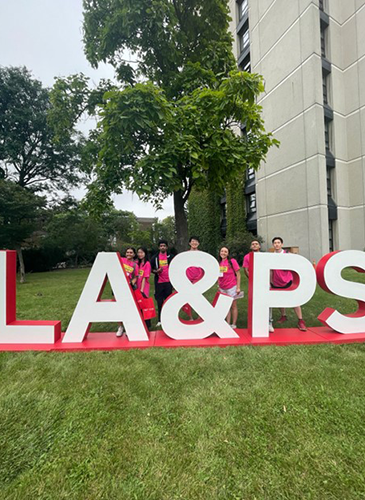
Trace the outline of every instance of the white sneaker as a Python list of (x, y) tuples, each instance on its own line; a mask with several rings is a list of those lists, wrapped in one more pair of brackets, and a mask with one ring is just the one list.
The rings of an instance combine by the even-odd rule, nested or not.
[(275, 330), (272, 324), (270, 322), (269, 327), (269, 332), (272, 333), (275, 331)]
[(161, 322), (159, 321), (156, 325), (156, 327), (160, 327), (161, 326)]
[(233, 324), (231, 324), (231, 328), (234, 329), (238, 328), (237, 327), (237, 325)]
[(121, 337), (123, 335), (124, 331), (124, 328), (121, 324), (118, 328), (117, 332), (116, 333), (116, 337)]

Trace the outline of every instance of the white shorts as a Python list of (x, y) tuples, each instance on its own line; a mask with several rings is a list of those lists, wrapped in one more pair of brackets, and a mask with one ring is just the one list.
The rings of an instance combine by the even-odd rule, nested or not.
[(220, 292), (229, 296), (233, 298), (235, 298), (236, 294), (237, 286), (235, 286), (229, 289), (223, 289), (219, 288), (219, 290)]

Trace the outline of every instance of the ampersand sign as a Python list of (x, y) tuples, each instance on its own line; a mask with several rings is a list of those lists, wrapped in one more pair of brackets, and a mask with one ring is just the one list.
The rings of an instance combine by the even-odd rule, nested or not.
[[(163, 305), (161, 316), (162, 328), (167, 335), (174, 339), (203, 339), (215, 333), (221, 338), (235, 338), (239, 337), (225, 320), (231, 306), (233, 299), (220, 293), (213, 306), (202, 294), (212, 287), (216, 282), (219, 275), (219, 265), (216, 259), (209, 254), (201, 251), (187, 251), (176, 256), (172, 261), (169, 268), (169, 274), (170, 280), (177, 293), (170, 296)], [(200, 322), (183, 322), (178, 315), (181, 308), (187, 303), (191, 305), (201, 318)], [(204, 271), (204, 276), (196, 283), (191, 283), (187, 276), (186, 272), (189, 267), (201, 267)]]

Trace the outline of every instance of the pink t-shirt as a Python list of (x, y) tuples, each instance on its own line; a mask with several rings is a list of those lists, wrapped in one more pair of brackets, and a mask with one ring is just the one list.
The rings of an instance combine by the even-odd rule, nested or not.
[(125, 256), (121, 258), (123, 265), (124, 269), (128, 278), (130, 281), (135, 277), (138, 275), (138, 266), (134, 261), (128, 260)]
[(159, 275), (158, 279), (158, 283), (164, 283), (169, 282), (168, 263), (167, 254), (162, 254), (160, 253), (158, 257), (159, 263), (159, 268), (163, 268)]
[[(276, 287), (283, 287), (293, 280), (293, 276), (291, 271), (285, 270), (273, 270), (272, 272), (272, 276), (271, 280), (272, 284)], [(283, 249), (281, 253), (286, 253)]]
[(237, 285), (237, 278), (236, 273), (241, 268), (235, 259), (230, 259), (232, 266), (229, 265), (228, 259), (225, 259), (220, 262), (220, 276), (218, 279), (218, 284), (220, 289), (227, 290)]
[[(149, 282), (149, 278), (151, 274), (151, 266), (149, 261), (148, 261), (143, 264), (143, 265), (139, 266), (139, 270), (138, 274), (137, 285), (138, 289), (142, 292), (148, 297), (149, 295), (150, 286)], [(141, 289), (142, 283), (143, 278), (145, 278), (144, 290)]]
[(249, 253), (244, 256), (243, 265), (243, 266), (241, 267), (249, 269), (247, 268), (249, 268), (249, 259), (250, 253)]

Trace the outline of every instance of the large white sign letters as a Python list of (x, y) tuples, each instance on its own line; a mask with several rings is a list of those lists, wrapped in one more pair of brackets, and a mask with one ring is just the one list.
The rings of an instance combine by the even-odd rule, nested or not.
[[(347, 281), (341, 275), (344, 268), (352, 268), (360, 272), (365, 272), (365, 252), (351, 251), (329, 253), (321, 259), (315, 271), (311, 263), (303, 257), (296, 254), (250, 253), (248, 312), (248, 332), (240, 334), (229, 326), (225, 319), (232, 303), (232, 298), (217, 292), (212, 304), (204, 297), (204, 293), (218, 282), (219, 266), (215, 258), (201, 251), (181, 253), (172, 260), (169, 270), (170, 279), (175, 291), (163, 305), (161, 319), (164, 335), (177, 342), (204, 340), (213, 336), (221, 346), (224, 339), (231, 339), (231, 344), (240, 341), (241, 335), (254, 339), (269, 337), (269, 308), (294, 307), (305, 304), (313, 296), (317, 282), (326, 292), (358, 301), (358, 309), (354, 314), (346, 315), (327, 307), (318, 317), (326, 326), (342, 334), (365, 334), (365, 284)], [(118, 253), (100, 253), (96, 258), (66, 332), (61, 342), (61, 325), (59, 321), (16, 321), (16, 251), (0, 251), (0, 344), (4, 346), (11, 344), (18, 345), (45, 345), (55, 344), (63, 346), (82, 344), (87, 336), (90, 325), (95, 322), (123, 322), (128, 340), (149, 346), (151, 338), (127, 278)], [(270, 289), (270, 273), (274, 268), (293, 271), (294, 280), (292, 286), (286, 290)], [(179, 313), (184, 304), (188, 304), (200, 315), (198, 320), (189, 322), (180, 319)], [(202, 279), (193, 285), (185, 274), (189, 267), (200, 267), (205, 271)], [(103, 288), (108, 279), (113, 291), (113, 300), (101, 299)], [(113, 336), (113, 343), (122, 342)]]
[[(89, 275), (67, 330), (63, 339), (63, 343), (74, 342), (82, 342), (87, 334), (91, 323), (96, 322), (123, 322), (125, 326), (127, 336), (130, 341), (143, 341), (148, 340), (146, 328), (125, 273), (119, 254), (102, 252), (98, 254)], [(114, 300), (101, 300), (102, 291), (108, 279), (114, 295)]]
[(22, 321), (16, 320), (16, 251), (0, 251), (0, 344), (53, 344), (61, 337), (61, 321)]
[[(173, 259), (169, 268), (169, 274), (170, 280), (177, 293), (173, 294), (165, 303), (162, 310), (161, 321), (164, 332), (173, 339), (203, 339), (215, 333), (221, 338), (238, 338), (237, 334), (228, 324), (225, 320), (231, 306), (233, 299), (227, 295), (219, 294), (214, 306), (202, 295), (215, 284), (219, 275), (219, 265), (216, 259), (209, 254), (202, 252), (195, 252), (187, 251), (178, 255)], [(200, 315), (200, 320), (193, 323), (182, 321), (179, 317), (179, 310), (187, 303)], [(204, 271), (204, 276), (196, 283), (192, 284), (187, 277), (186, 270), (190, 267), (201, 267)]]
[[(315, 292), (316, 284), (316, 275), (312, 265), (308, 260), (301, 256), (296, 254), (278, 253), (261, 253), (257, 252), (251, 254), (251, 261), (249, 285), (249, 327), (252, 337), (269, 337), (269, 312), (270, 308), (296, 307), (306, 303), (311, 299)], [(283, 290), (273, 289), (270, 288), (270, 272), (275, 269), (288, 270), (294, 272), (294, 279), (292, 287)]]
[(358, 304), (358, 310), (353, 314), (345, 315), (331, 308), (327, 308), (319, 315), (318, 319), (326, 325), (338, 332), (344, 334), (352, 334), (360, 332), (365, 332), (365, 285), (361, 283), (351, 282), (344, 279), (341, 274), (345, 268), (352, 268), (361, 273), (365, 272), (365, 252), (350, 250), (352, 251), (334, 252), (323, 257), (319, 262), (317, 268), (317, 276), (319, 285), (327, 292), (347, 298), (356, 300)]

